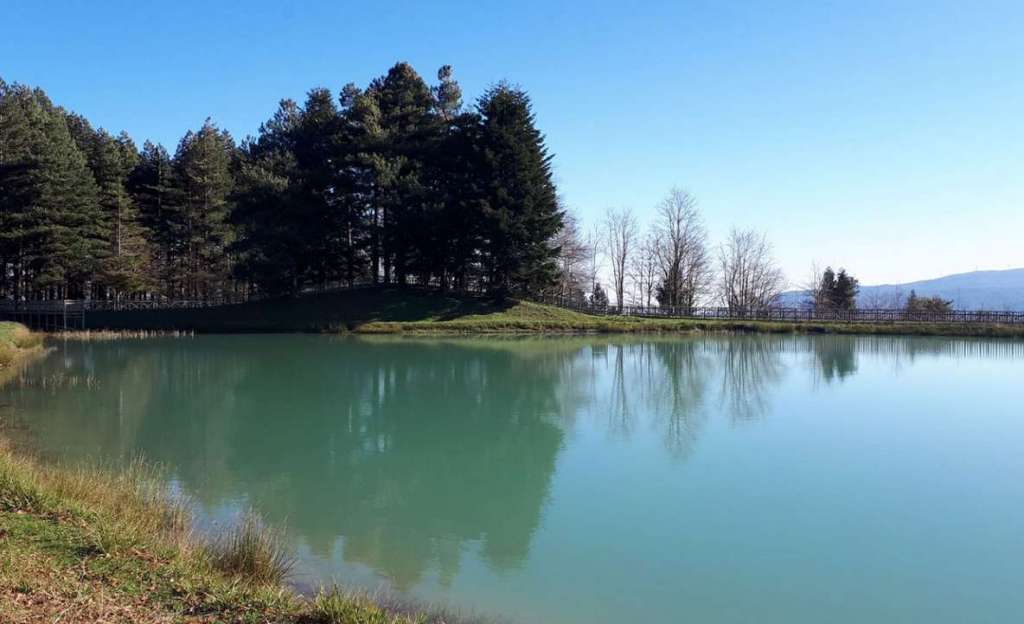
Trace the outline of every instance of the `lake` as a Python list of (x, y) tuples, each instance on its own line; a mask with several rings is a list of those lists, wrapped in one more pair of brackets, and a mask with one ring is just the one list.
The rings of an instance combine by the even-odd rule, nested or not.
[(337, 581), (396, 593), (524, 623), (667, 622), (1015, 622), (1024, 608), (1024, 343), (963, 339), (824, 336), (603, 337), (456, 339), (347, 338), (290, 334), (286, 336), (211, 336), (63, 343), (0, 391), (0, 416), (13, 420), (39, 449), (71, 459), (144, 457), (168, 466), (172, 487), (192, 495), (200, 528), (207, 530), (233, 522), (249, 507), (285, 530), (301, 561), (294, 580), (301, 586)]

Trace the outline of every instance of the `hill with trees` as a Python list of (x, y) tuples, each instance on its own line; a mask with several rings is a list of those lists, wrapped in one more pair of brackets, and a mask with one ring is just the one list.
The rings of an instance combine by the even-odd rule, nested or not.
[[(890, 284), (866, 286), (859, 286), (856, 298), (856, 307), (864, 309), (906, 309), (911, 292), (920, 298), (936, 298), (947, 301), (953, 310), (1024, 311), (1024, 268), (1018, 269), (970, 272), (901, 284)], [(811, 289), (785, 292), (780, 298), (780, 306), (804, 306), (809, 297), (814, 298)]]

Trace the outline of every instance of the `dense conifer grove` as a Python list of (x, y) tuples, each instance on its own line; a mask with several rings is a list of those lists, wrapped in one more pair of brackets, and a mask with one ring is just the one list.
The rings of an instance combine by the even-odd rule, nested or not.
[(355, 283), (430, 284), (444, 289), (539, 295), (557, 284), (558, 233), (564, 228), (543, 136), (536, 127), (527, 93), (500, 82), (467, 108), (449, 66), (440, 69), (436, 86), (429, 86), (408, 64), (400, 63), (362, 89), (350, 84), (337, 93), (312, 89), (303, 104), (285, 99), (254, 136), (239, 143), (210, 121), (183, 136), (173, 153), (148, 141), (140, 147), (125, 133), (115, 135), (52, 103), (41, 89), (0, 81), (0, 299), (239, 299), (254, 295), (279, 295)]

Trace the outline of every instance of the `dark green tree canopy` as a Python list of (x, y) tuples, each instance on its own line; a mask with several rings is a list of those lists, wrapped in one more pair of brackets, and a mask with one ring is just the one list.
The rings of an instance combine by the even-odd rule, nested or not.
[(859, 292), (859, 281), (842, 269), (836, 274), (830, 266), (824, 271), (820, 282), (815, 293), (814, 305), (817, 310), (842, 311), (847, 311), (856, 309), (856, 299)]
[(551, 174), (551, 160), (524, 90), (501, 83), (486, 91), (472, 111), (463, 110), (462, 91), (449, 64), (439, 69), (435, 86), (428, 84), (408, 63), (398, 63), (363, 89), (349, 83), (336, 94), (324, 88), (310, 89), (302, 105), (286, 99), (256, 133), (239, 146), (210, 120), (184, 135), (173, 154), (147, 140), (140, 151), (129, 136), (94, 127), (85, 117), (56, 108), (40, 90), (0, 81), (0, 297), (186, 298), (213, 299), (284, 294), (364, 281), (507, 293), (540, 293), (555, 280), (556, 236), (564, 224)]

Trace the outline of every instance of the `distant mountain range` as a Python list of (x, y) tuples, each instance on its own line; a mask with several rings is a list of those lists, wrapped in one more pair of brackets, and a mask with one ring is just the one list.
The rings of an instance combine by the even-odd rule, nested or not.
[[(919, 296), (939, 296), (952, 301), (955, 309), (986, 310), (1002, 310), (1024, 311), (1024, 268), (1006, 270), (969, 272), (903, 284), (890, 284), (867, 286), (862, 285), (858, 297), (858, 308), (879, 308), (898, 307), (913, 290)], [(780, 296), (780, 304), (787, 307), (798, 307), (806, 303), (807, 296), (805, 291), (789, 291)]]

